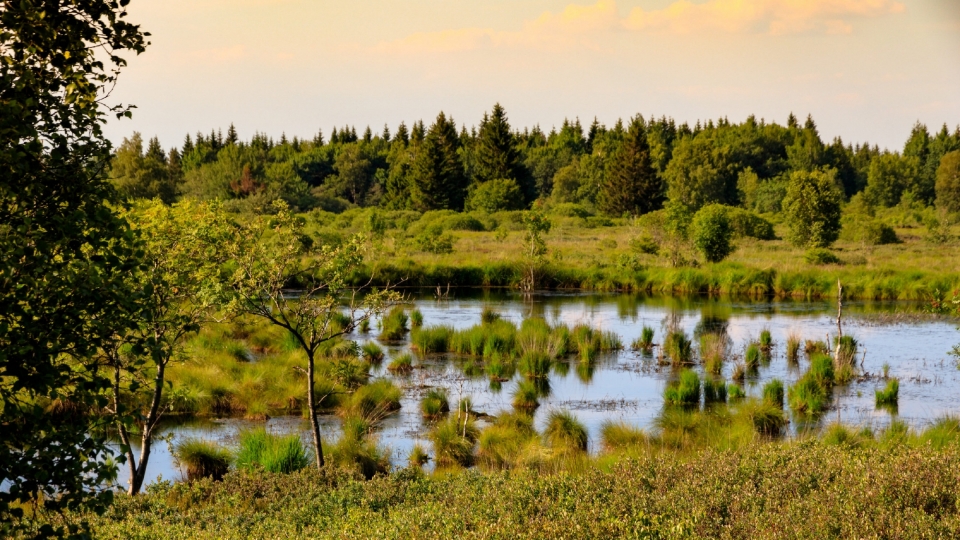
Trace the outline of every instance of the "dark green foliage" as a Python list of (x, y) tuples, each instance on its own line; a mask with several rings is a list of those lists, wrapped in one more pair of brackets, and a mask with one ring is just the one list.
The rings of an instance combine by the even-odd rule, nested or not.
[(774, 229), (772, 223), (754, 213), (741, 208), (731, 207), (725, 207), (727, 217), (730, 223), (730, 227), (736, 236), (742, 238), (752, 238), (760, 240), (771, 240), (775, 239)]
[(726, 383), (721, 379), (715, 379), (707, 377), (703, 382), (704, 403), (721, 403), (726, 402), (728, 393)]
[(470, 211), (480, 211), (492, 213), (507, 210), (520, 210), (524, 208), (524, 196), (515, 180), (499, 178), (473, 185), (465, 202), (465, 210)]
[[(88, 0), (81, 2), (4, 2), (0, 12), (0, 250), (0, 422), (0, 536), (16, 536), (21, 525), (29, 528), (32, 516), (19, 520), (34, 503), (40, 512), (88, 508), (102, 513), (114, 493), (100, 488), (115, 471), (103, 430), (93, 426), (86, 409), (105, 407), (101, 392), (109, 387), (109, 369), (96, 371), (90, 357), (110, 339), (134, 325), (128, 316), (138, 310), (138, 293), (124, 279), (138, 268), (132, 234), (107, 203), (118, 201), (103, 173), (110, 158), (110, 144), (101, 131), (107, 116), (131, 116), (129, 108), (109, 108), (102, 103), (126, 63), (123, 56), (144, 52), (147, 42), (139, 27), (128, 22), (125, 9), (115, 2)], [(40, 532), (39, 536), (82, 535), (82, 526), (57, 524)], [(40, 400), (73, 404), (75, 414), (47, 415)]]
[(232, 457), (229, 451), (213, 443), (197, 439), (184, 439), (176, 444), (173, 450), (173, 455), (180, 466), (186, 468), (188, 481), (194, 481), (204, 478), (209, 478), (219, 482), (227, 472), (232, 461)]
[(517, 190), (510, 196), (519, 195), (520, 199), (502, 200), (506, 205), (496, 209), (521, 209), (536, 196), (533, 179), (523, 161), (523, 157), (519, 149), (517, 140), (511, 130), (504, 108), (499, 103), (494, 106), (489, 118), (486, 114), (480, 124), (474, 150), (475, 158), (475, 180), (481, 184), (496, 181), (512, 181), (512, 189)]
[(945, 209), (949, 212), (956, 212), (960, 211), (960, 149), (944, 155), (938, 167), (936, 174), (936, 202), (937, 206)]
[(726, 209), (720, 205), (706, 205), (695, 214), (691, 226), (691, 239), (695, 248), (708, 262), (720, 262), (735, 250), (731, 242), (733, 233)]
[(700, 379), (696, 372), (692, 370), (686, 369), (680, 372), (678, 381), (670, 383), (665, 390), (664, 395), (665, 402), (672, 405), (697, 405), (700, 401)]
[(414, 208), (423, 211), (438, 209), (461, 210), (463, 206), (466, 193), (466, 179), (457, 151), (460, 145), (454, 122), (441, 112), (427, 133), (417, 153), (410, 172), (410, 199)]
[(639, 115), (632, 119), (622, 142), (609, 159), (605, 176), (598, 193), (597, 204), (601, 212), (613, 216), (620, 216), (624, 214), (636, 215), (650, 212), (659, 208), (664, 190), (659, 176), (652, 165), (645, 120)]
[(414, 238), (414, 245), (421, 251), (437, 254), (453, 253), (455, 239), (452, 235), (444, 231), (441, 225), (437, 224), (431, 224)]
[(824, 248), (830, 245), (838, 238), (841, 227), (840, 221), (842, 196), (836, 184), (835, 171), (796, 172), (791, 175), (786, 196), (783, 202), (783, 209), (788, 227), (787, 238), (793, 245)]

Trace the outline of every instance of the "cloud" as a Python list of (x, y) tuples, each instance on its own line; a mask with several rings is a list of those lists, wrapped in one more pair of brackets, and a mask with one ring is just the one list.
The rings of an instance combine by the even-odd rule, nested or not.
[(694, 3), (689, 0), (679, 0), (660, 10), (645, 11), (641, 8), (634, 8), (625, 19), (624, 26), (630, 30), (641, 31), (667, 32), (686, 35), (704, 32), (718, 31), (728, 33), (763, 33), (777, 35), (814, 32), (832, 34), (845, 34), (854, 31), (848, 19), (859, 18), (871, 18), (891, 14), (902, 13), (905, 9), (904, 4), (891, 0), (712, 0), (702, 3)]
[(802, 33), (849, 34), (854, 30), (852, 20), (902, 13), (906, 9), (903, 4), (894, 0), (712, 0), (696, 3), (691, 0), (677, 0), (663, 9), (647, 11), (637, 6), (625, 16), (620, 15), (615, 0), (600, 0), (593, 5), (571, 4), (558, 13), (546, 12), (534, 19), (523, 22), (521, 30), (509, 31), (487, 28), (467, 28), (412, 34), (400, 40), (380, 43), (373, 48), (377, 52), (461, 52), (495, 47), (514, 46), (540, 48), (552, 48), (576, 45), (599, 49), (599, 39), (616, 32), (661, 33), (696, 35), (712, 33), (781, 35)]

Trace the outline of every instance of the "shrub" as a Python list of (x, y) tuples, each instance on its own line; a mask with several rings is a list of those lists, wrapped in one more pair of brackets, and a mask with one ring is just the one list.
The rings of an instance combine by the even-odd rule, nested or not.
[(833, 253), (827, 249), (819, 248), (814, 248), (807, 251), (804, 256), (804, 260), (809, 264), (814, 265), (842, 264), (842, 261)]
[(517, 182), (512, 179), (494, 179), (474, 185), (467, 197), (464, 207), (469, 211), (483, 211), (492, 213), (504, 210), (522, 210), (524, 205), (524, 197)]
[(179, 442), (174, 446), (173, 454), (178, 464), (186, 467), (188, 480), (192, 481), (208, 477), (219, 482), (228, 471), (232, 456), (228, 450), (208, 441), (190, 438)]
[(665, 390), (664, 395), (664, 399), (668, 404), (677, 405), (695, 405), (699, 403), (700, 399), (700, 379), (695, 371), (687, 369), (680, 373), (679, 380), (669, 384)]
[(548, 444), (554, 448), (577, 451), (587, 451), (588, 437), (586, 428), (576, 417), (567, 411), (552, 411), (548, 417), (544, 433), (544, 437)]
[(444, 232), (443, 228), (438, 224), (433, 224), (426, 227), (423, 232), (414, 237), (414, 245), (421, 251), (437, 254), (445, 254), (454, 252), (454, 237), (448, 233)]
[(731, 228), (736, 236), (741, 237), (747, 237), (762, 240), (771, 240), (775, 239), (774, 229), (772, 224), (765, 219), (750, 211), (736, 207), (726, 207), (727, 215), (730, 222)]
[(299, 434), (278, 435), (267, 432), (263, 427), (241, 432), (239, 436), (239, 446), (236, 459), (237, 467), (241, 469), (250, 469), (261, 466), (265, 471), (285, 474), (297, 471), (309, 465), (310, 457), (301, 440)]
[(722, 205), (712, 204), (702, 208), (695, 214), (691, 226), (692, 241), (695, 248), (709, 262), (719, 262), (726, 258), (734, 249), (731, 242), (733, 233), (726, 209)]
[(876, 390), (875, 395), (876, 407), (886, 406), (895, 406), (898, 404), (899, 384), (898, 379), (890, 379), (883, 390)]
[(631, 250), (638, 253), (653, 255), (658, 255), (660, 248), (659, 244), (654, 239), (646, 235), (631, 238), (630, 245)]
[(893, 228), (877, 220), (871, 220), (857, 223), (857, 232), (855, 235), (856, 240), (860, 241), (868, 245), (883, 245), (900, 243), (900, 240)]

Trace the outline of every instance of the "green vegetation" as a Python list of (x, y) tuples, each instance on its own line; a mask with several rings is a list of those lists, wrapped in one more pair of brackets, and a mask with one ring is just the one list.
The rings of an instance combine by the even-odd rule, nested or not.
[(174, 447), (173, 454), (179, 465), (185, 467), (187, 471), (187, 479), (193, 481), (208, 477), (220, 482), (229, 469), (232, 457), (229, 451), (208, 441), (197, 439), (184, 439)]
[(662, 348), (664, 353), (674, 366), (679, 366), (691, 364), (693, 359), (692, 350), (692, 344), (685, 332), (678, 329), (671, 329), (666, 335)]
[(647, 353), (651, 352), (653, 348), (654, 330), (648, 326), (642, 326), (641, 334), (631, 345), (631, 349), (635, 351), (641, 351)]
[(388, 364), (387, 369), (392, 372), (399, 374), (408, 374), (413, 371), (413, 359), (411, 355), (407, 354), (403, 354), (392, 359)]
[(442, 415), (450, 411), (449, 401), (446, 390), (439, 388), (431, 388), (424, 397), (421, 402), (421, 410), (425, 418), (433, 419), (438, 418)]
[(235, 464), (237, 468), (244, 469), (260, 468), (271, 473), (289, 473), (297, 471), (309, 465), (310, 457), (298, 434), (278, 435), (267, 432), (263, 427), (239, 433), (239, 447), (236, 453)]
[(886, 387), (882, 390), (876, 390), (875, 396), (876, 407), (887, 406), (895, 406), (898, 404), (899, 388), (899, 379), (892, 379), (887, 382)]
[(588, 446), (588, 433), (583, 424), (573, 415), (567, 411), (554, 411), (549, 414), (544, 432), (544, 437), (547, 443), (553, 448), (562, 451), (586, 451)]
[(784, 384), (778, 379), (774, 379), (763, 386), (763, 401), (772, 405), (782, 408), (784, 404)]
[(664, 399), (666, 403), (674, 405), (697, 405), (700, 401), (700, 379), (698, 375), (694, 370), (686, 369), (680, 372), (678, 380), (670, 383), (664, 391)]

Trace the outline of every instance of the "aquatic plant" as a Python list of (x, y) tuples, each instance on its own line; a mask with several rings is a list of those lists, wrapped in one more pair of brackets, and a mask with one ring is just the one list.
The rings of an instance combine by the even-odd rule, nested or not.
[(692, 344), (685, 332), (681, 330), (671, 330), (665, 337), (664, 342), (662, 346), (664, 354), (668, 357), (673, 365), (677, 366), (688, 365), (692, 364)]
[(703, 382), (704, 403), (722, 403), (727, 401), (727, 388), (725, 383), (722, 379), (716, 378), (706, 377)]
[(701, 335), (700, 340), (700, 357), (706, 371), (714, 375), (719, 375), (721, 372), (729, 351), (730, 340), (725, 333), (708, 332)]
[(960, 418), (953, 416), (945, 416), (937, 420), (920, 434), (918, 442), (922, 445), (928, 445), (934, 449), (939, 449), (943, 448), (949, 444), (956, 443), (960, 438)]
[(773, 436), (781, 435), (787, 423), (786, 416), (781, 408), (765, 399), (761, 400), (751, 400), (744, 404), (742, 410), (744, 414), (748, 415), (755, 430), (762, 435)]
[(829, 425), (824, 428), (820, 440), (822, 444), (830, 446), (844, 446), (854, 448), (862, 446), (866, 439), (872, 439), (872, 434), (867, 430), (862, 430), (858, 432), (843, 424), (836, 422)]
[(761, 330), (758, 342), (759, 347), (762, 353), (769, 355), (772, 350), (774, 345), (771, 333), (769, 329), (765, 328)]
[(648, 353), (653, 350), (654, 329), (648, 326), (642, 326), (641, 335), (632, 342), (631, 349), (635, 351), (640, 351)]
[(827, 354), (830, 352), (827, 343), (822, 340), (806, 340), (804, 343), (804, 351), (807, 356), (811, 357), (815, 354)]
[(408, 457), (408, 464), (412, 467), (421, 467), (430, 461), (430, 457), (426, 450), (418, 443), (413, 446)]
[(483, 305), (481, 312), (481, 316), (480, 316), (482, 324), (491, 324), (501, 319), (501, 314), (488, 305)]
[(421, 401), (421, 410), (425, 418), (433, 419), (450, 411), (448, 398), (446, 390), (442, 388), (430, 388)]
[(369, 333), (370, 329), (370, 322), (369, 318), (362, 318), (359, 324), (358, 329), (360, 333), (365, 334)]
[(826, 354), (815, 353), (811, 358), (811, 365), (808, 373), (822, 388), (827, 389), (831, 388), (835, 382), (835, 372), (833, 360)]
[(541, 379), (546, 378), (549, 374), (552, 362), (551, 358), (547, 353), (536, 351), (530, 351), (523, 354), (518, 363), (517, 369), (522, 375), (528, 379)]
[(698, 375), (694, 370), (686, 369), (680, 373), (678, 381), (668, 384), (664, 392), (664, 399), (668, 404), (677, 405), (694, 405), (699, 404), (700, 398), (700, 379)]
[(477, 462), (486, 468), (499, 469), (509, 468), (517, 463), (524, 449), (536, 436), (531, 416), (521, 413), (502, 413), (495, 419), (494, 424), (481, 432), (478, 441), (476, 456)]
[(386, 368), (390, 371), (399, 374), (409, 374), (413, 369), (413, 360), (411, 354), (403, 354), (392, 359)]
[(423, 327), (423, 317), (422, 312), (418, 309), (414, 309), (409, 313), (410, 325), (411, 329), (417, 329)]
[(473, 449), (479, 435), (479, 432), (471, 419), (467, 418), (462, 420), (457, 417), (450, 417), (446, 420), (439, 422), (429, 434), (429, 438), (433, 445), (435, 462), (440, 466), (448, 466), (452, 465), (469, 466), (473, 461)]
[(828, 404), (828, 397), (827, 390), (818, 381), (816, 377), (812, 373), (808, 372), (789, 388), (787, 396), (790, 407), (793, 411), (799, 414), (814, 415), (823, 412), (826, 408)]
[(734, 365), (734, 367), (731, 375), (731, 379), (738, 382), (742, 384), (745, 380), (746, 376), (746, 364), (741, 361), (737, 361)]
[(398, 341), (403, 339), (409, 330), (408, 325), (409, 317), (401, 306), (396, 306), (389, 311), (381, 320), (381, 330), (380, 339), (384, 341)]
[(345, 417), (357, 417), (371, 419), (378, 419), (400, 408), (401, 390), (391, 380), (379, 379), (359, 388), (345, 400), (340, 409), (340, 414)]
[(742, 399), (746, 397), (745, 393), (741, 386), (733, 383), (727, 385), (727, 389), (728, 399), (732, 401)]
[(787, 336), (786, 351), (786, 357), (788, 362), (792, 364), (798, 363), (799, 359), (799, 354), (801, 343), (800, 336), (792, 332)]
[(187, 470), (187, 478), (191, 481), (209, 477), (219, 482), (228, 471), (232, 457), (230, 451), (209, 441), (193, 438), (189, 438), (178, 442), (173, 449), (173, 454), (177, 462)]
[(361, 357), (372, 365), (379, 365), (384, 360), (384, 351), (379, 345), (371, 341), (361, 346)]
[(588, 434), (584, 425), (570, 412), (563, 410), (556, 410), (549, 414), (544, 432), (544, 439), (550, 446), (556, 449), (579, 451), (586, 451), (588, 443)]
[(525, 410), (532, 410), (539, 406), (539, 392), (536, 386), (532, 381), (525, 380), (519, 382), (513, 394), (513, 399), (512, 403), (515, 408)]
[(762, 353), (759, 344), (755, 342), (751, 342), (747, 347), (744, 357), (744, 363), (746, 370), (750, 373), (756, 373), (759, 368), (761, 360), (761, 355)]
[(309, 453), (305, 448), (299, 434), (281, 435), (269, 433), (263, 427), (250, 430), (242, 431), (239, 435), (239, 444), (236, 457), (236, 466), (241, 469), (249, 469), (260, 467), (269, 472), (276, 473), (292, 473), (309, 465), (310, 461)]
[(413, 348), (423, 354), (439, 354), (448, 352), (450, 339), (455, 332), (454, 328), (447, 326), (433, 326), (429, 327), (415, 327), (411, 334), (411, 344)]
[(344, 470), (355, 470), (368, 480), (379, 474), (386, 474), (390, 468), (389, 451), (380, 448), (376, 441), (370, 437), (371, 429), (371, 422), (364, 417), (352, 416), (344, 419), (342, 432), (340, 437), (325, 449), (327, 460), (332, 464)]
[(898, 404), (899, 384), (899, 380), (896, 378), (889, 380), (886, 386), (883, 390), (875, 390), (875, 402), (877, 407), (886, 406), (895, 406)]
[(773, 379), (763, 386), (763, 401), (781, 408), (784, 406), (784, 397), (785, 395), (783, 382), (778, 379)]

